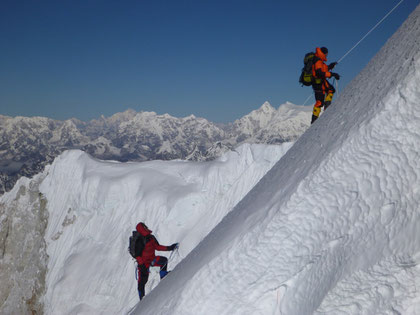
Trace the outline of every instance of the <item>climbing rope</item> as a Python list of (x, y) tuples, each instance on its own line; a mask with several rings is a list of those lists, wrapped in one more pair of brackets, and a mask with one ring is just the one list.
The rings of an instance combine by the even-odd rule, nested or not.
[(333, 85), (335, 85), (335, 87), (337, 98), (339, 93), (338, 84), (338, 79), (337, 81), (334, 77)]
[(391, 9), (381, 20), (364, 35), (356, 44), (339, 59), (337, 63), (339, 63), (354, 49), (373, 31), (374, 30), (393, 12), (404, 0), (401, 0), (398, 4)]
[(303, 104), (304, 105), (306, 105), (307, 101), (309, 100), (312, 95), (312, 92), (307, 98)]

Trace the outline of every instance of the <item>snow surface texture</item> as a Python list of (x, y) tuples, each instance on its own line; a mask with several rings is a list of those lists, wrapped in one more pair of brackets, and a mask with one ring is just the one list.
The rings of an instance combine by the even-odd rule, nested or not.
[[(46, 236), (49, 257), (46, 283), (45, 314), (117, 314), (126, 313), (138, 302), (137, 283), (135, 277), (135, 265), (127, 251), (128, 239), (138, 222), (143, 220), (151, 228), (161, 244), (168, 245), (178, 241), (183, 245), (172, 257), (169, 263), (169, 270), (192, 250), (222, 219), (292, 145), (286, 144), (275, 146), (246, 144), (212, 162), (160, 161), (137, 163), (123, 163), (99, 161), (78, 150), (65, 152), (53, 163), (40, 187), (48, 200), (48, 209), (50, 214)], [(146, 288), (148, 294), (159, 282), (158, 268), (151, 268), (152, 272)], [(168, 257), (170, 252), (161, 253)]]
[(159, 286), (136, 307), (132, 314), (348, 314), (419, 314), (420, 306), (419, 282), (420, 272), (420, 87), (420, 5), (367, 66), (343, 92), (332, 107), (310, 128), (256, 186)]

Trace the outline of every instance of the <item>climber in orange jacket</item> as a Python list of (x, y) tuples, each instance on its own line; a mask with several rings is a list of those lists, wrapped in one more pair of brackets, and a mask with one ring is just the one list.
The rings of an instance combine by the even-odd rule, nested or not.
[(311, 124), (319, 117), (322, 107), (324, 107), (324, 110), (331, 104), (332, 98), (335, 91), (334, 87), (329, 83), (327, 79), (333, 77), (338, 81), (341, 77), (336, 73), (330, 72), (334, 67), (338, 63), (334, 62), (327, 66), (325, 63), (327, 61), (328, 49), (325, 47), (317, 47), (315, 52), (315, 56), (317, 59), (312, 68), (312, 74), (314, 78), (312, 85), (314, 91), (315, 97), (316, 102), (314, 106)]

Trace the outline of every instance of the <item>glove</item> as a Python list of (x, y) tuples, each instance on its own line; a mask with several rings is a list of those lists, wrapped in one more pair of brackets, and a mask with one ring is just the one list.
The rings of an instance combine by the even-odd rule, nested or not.
[(332, 70), (337, 64), (337, 62), (332, 62), (334, 63), (331, 63), (328, 67), (329, 70)]
[(336, 73), (331, 73), (331, 77), (333, 77), (337, 80), (341, 79), (340, 78), (340, 75)]
[(178, 243), (175, 243), (171, 245), (168, 247), (168, 250), (172, 251), (176, 249), (178, 247)]

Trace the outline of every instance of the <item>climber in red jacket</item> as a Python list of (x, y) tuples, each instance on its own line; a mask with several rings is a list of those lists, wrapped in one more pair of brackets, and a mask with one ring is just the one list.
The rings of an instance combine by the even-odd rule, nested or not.
[(149, 270), (150, 266), (155, 267), (160, 267), (160, 278), (162, 279), (168, 274), (167, 267), (168, 259), (163, 256), (156, 256), (155, 253), (156, 250), (163, 251), (174, 251), (178, 246), (177, 242), (169, 246), (160, 245), (156, 238), (144, 223), (139, 222), (136, 227), (137, 232), (143, 236), (142, 240), (138, 240), (137, 242), (144, 241), (144, 247), (142, 251), (141, 256), (136, 257), (138, 265), (138, 289), (140, 300), (144, 297), (145, 293), (145, 286), (148, 280), (149, 274)]

